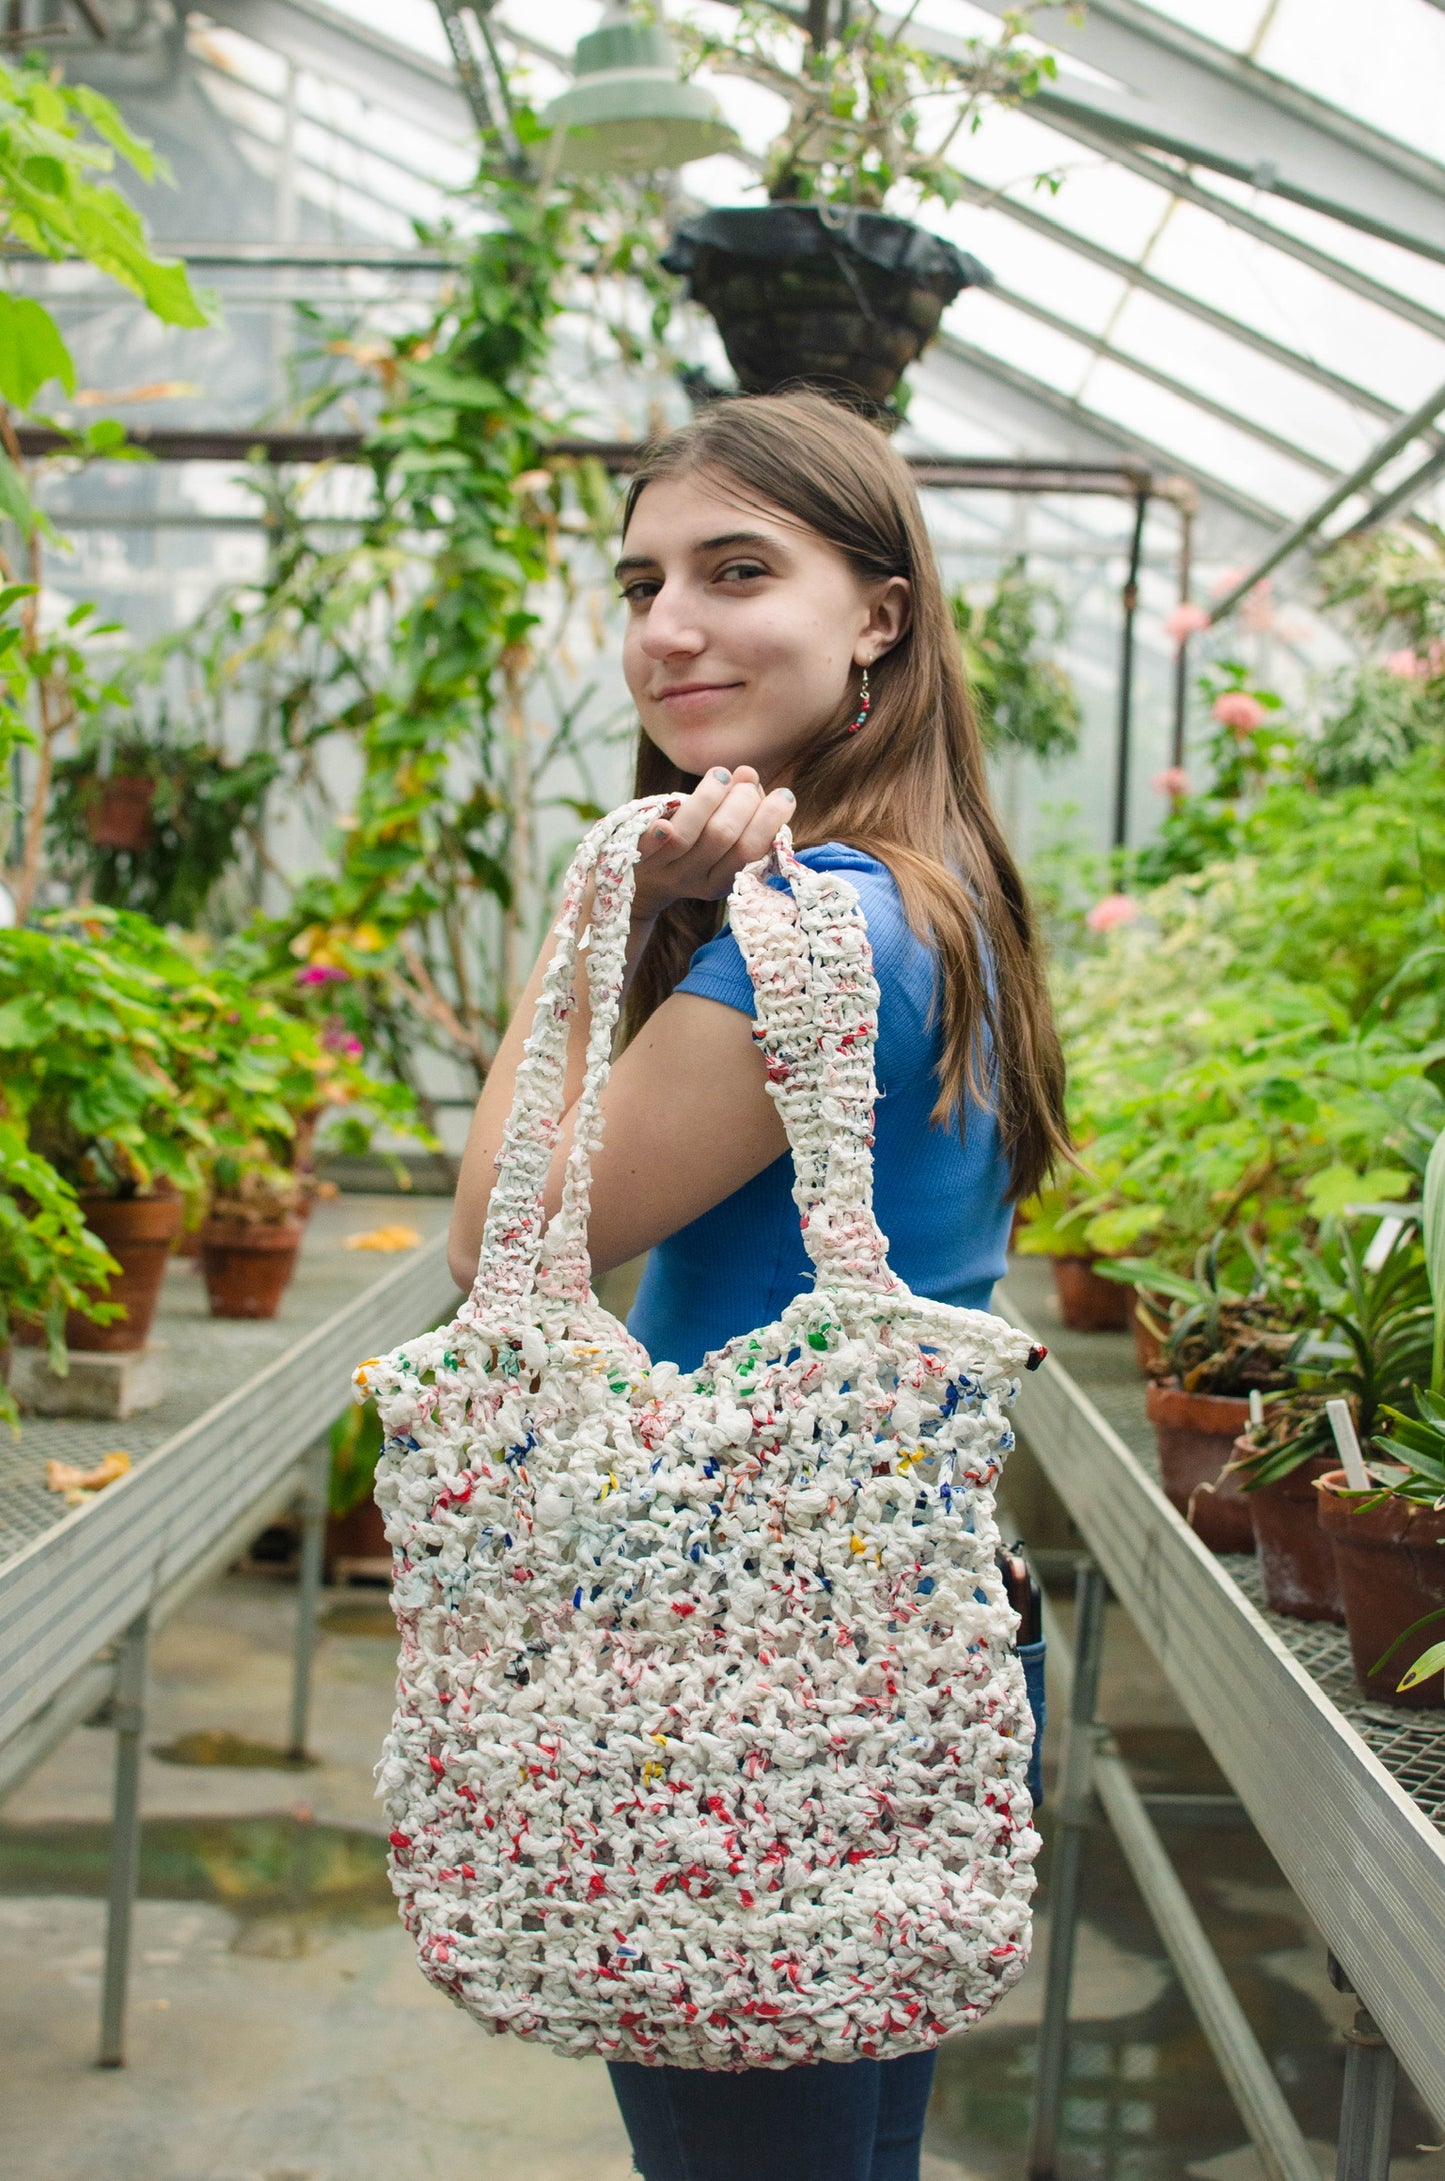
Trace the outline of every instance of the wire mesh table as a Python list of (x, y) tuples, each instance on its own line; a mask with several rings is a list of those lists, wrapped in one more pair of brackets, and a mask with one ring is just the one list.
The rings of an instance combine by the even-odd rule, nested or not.
[[(333, 1199), (314, 1210), (296, 1275), (277, 1319), (266, 1323), (210, 1320), (199, 1275), (182, 1261), (169, 1268), (156, 1333), (170, 1348), (171, 1390), (158, 1408), (120, 1423), (32, 1416), (17, 1441), (0, 1448), (0, 1795), (10, 1790), (81, 1720), (106, 1704), (117, 1735), (116, 1791), (101, 2047), (102, 2064), (122, 2063), (130, 1915), (138, 1850), (138, 1790), (148, 1637), (198, 1585), (233, 1559), (280, 1510), (300, 1498), (304, 1532), (291, 1724), (292, 1749), (304, 1749), (329, 1470), (328, 1428), (348, 1400), (354, 1364), (436, 1322), (456, 1299), (445, 1258), (446, 1201), (389, 1197)], [(119, 1445), (132, 1457), (130, 1472), (76, 1508), (45, 1488), (46, 1461), (53, 1456), (86, 1468)], [(420, 1243), (395, 1258), (349, 1248), (347, 1239), (400, 1218), (419, 1232)]]
[[(1387, 2171), (1392, 2048), (1438, 2119), (1445, 2123), (1445, 2035), (1439, 1998), (1445, 1949), (1445, 1712), (1401, 1711), (1365, 1700), (1354, 1682), (1344, 1630), (1265, 1612), (1253, 1559), (1210, 1554), (1165, 1499), (1129, 1335), (1071, 1334), (1060, 1326), (1045, 1262), (1020, 1260), (1011, 1270), (996, 1307), (1043, 1338), (1052, 1353), (1019, 1400), (1019, 1432), (1064, 1502), (1094, 1562), (1147, 1643), (1211, 1753), (1365, 2006), (1348, 2059), (1339, 2181), (1379, 2181)], [(1101, 1610), (1089, 1645), (1080, 1640), (1058, 1819), (1065, 1830), (1084, 1825), (1092, 1757), (1093, 1783), (1148, 1898), (1270, 2176), (1313, 2173), (1300, 2132), (1280, 2100), (1271, 2101), (1267, 2064), (1230, 1996), (1204, 1932), (1180, 1898), (1143, 1804), (1093, 1717)], [(1057, 2051), (1040, 2053), (1040, 2081), (1061, 2063), (1062, 2020), (1053, 1991)], [(1052, 2172), (1046, 2126), (1029, 2173)]]

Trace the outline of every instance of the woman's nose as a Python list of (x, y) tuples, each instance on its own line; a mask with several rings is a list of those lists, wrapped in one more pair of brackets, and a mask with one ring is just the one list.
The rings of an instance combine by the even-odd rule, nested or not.
[(687, 595), (665, 583), (651, 601), (639, 633), (643, 650), (651, 658), (662, 660), (679, 654), (694, 657), (704, 650), (707, 639), (694, 613), (690, 611)]

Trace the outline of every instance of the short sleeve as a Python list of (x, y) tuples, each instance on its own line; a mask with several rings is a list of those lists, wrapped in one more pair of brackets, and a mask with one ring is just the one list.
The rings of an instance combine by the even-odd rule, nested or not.
[[(934, 950), (909, 926), (895, 880), (882, 862), (844, 844), (829, 842), (800, 852), (799, 860), (813, 870), (840, 870), (856, 887), (866, 922), (880, 994), (876, 1066), (880, 1089), (886, 1094), (937, 1064), (939, 1040), (934, 1002), (937, 968)], [(752, 985), (735, 935), (727, 928), (697, 950), (676, 991), (712, 999), (752, 1017), (756, 1012)]]

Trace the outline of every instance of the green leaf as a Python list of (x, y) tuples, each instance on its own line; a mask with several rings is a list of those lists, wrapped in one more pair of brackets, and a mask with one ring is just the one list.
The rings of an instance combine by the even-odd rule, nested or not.
[(38, 301), (0, 290), (0, 395), (15, 408), (29, 409), (41, 387), (54, 378), (70, 393), (75, 391), (75, 366), (54, 318)]
[(156, 153), (149, 142), (132, 134), (126, 127), (118, 110), (110, 100), (88, 85), (73, 83), (66, 86), (68, 96), (75, 108), (85, 115), (97, 133), (145, 180), (171, 178), (168, 163)]
[(10, 518), (27, 537), (35, 526), (38, 519), (38, 512), (30, 498), (24, 478), (7, 454), (0, 452), (0, 515)]
[(1445, 1640), (1432, 1646), (1417, 1659), (1397, 1685), (1398, 1692), (1404, 1692), (1420, 1685), (1435, 1673), (1445, 1671)]
[(1432, 1354), (1431, 1390), (1435, 1393), (1445, 1392), (1445, 1128), (1434, 1141), (1427, 1164), (1423, 1193), (1423, 1231), (1427, 1269), (1433, 1303), (1435, 1324)]

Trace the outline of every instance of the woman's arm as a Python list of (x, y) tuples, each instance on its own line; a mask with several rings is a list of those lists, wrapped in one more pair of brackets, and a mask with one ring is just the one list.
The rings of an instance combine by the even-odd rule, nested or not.
[[(588, 1244), (598, 1272), (627, 1261), (708, 1210), (781, 1155), (787, 1143), (747, 1015), (709, 999), (677, 993), (659, 1008), (615, 1064), (603, 1098), (605, 1138), (594, 1167)], [(663, 907), (682, 898), (721, 899), (744, 864), (764, 854), (794, 805), (787, 789), (765, 797), (752, 767), (711, 775), (643, 843), (627, 958), (629, 982)], [(468, 1288), (475, 1274), (495, 1168), (525, 1041), (554, 941), (549, 936), (497, 1052), (476, 1109), (461, 1167), (449, 1238), (449, 1264), (459, 1286)], [(581, 1092), (590, 1019), (584, 960), (579, 966), (568, 1044), (564, 1124), (546, 1190), (548, 1216), (558, 1208), (575, 1101)]]

